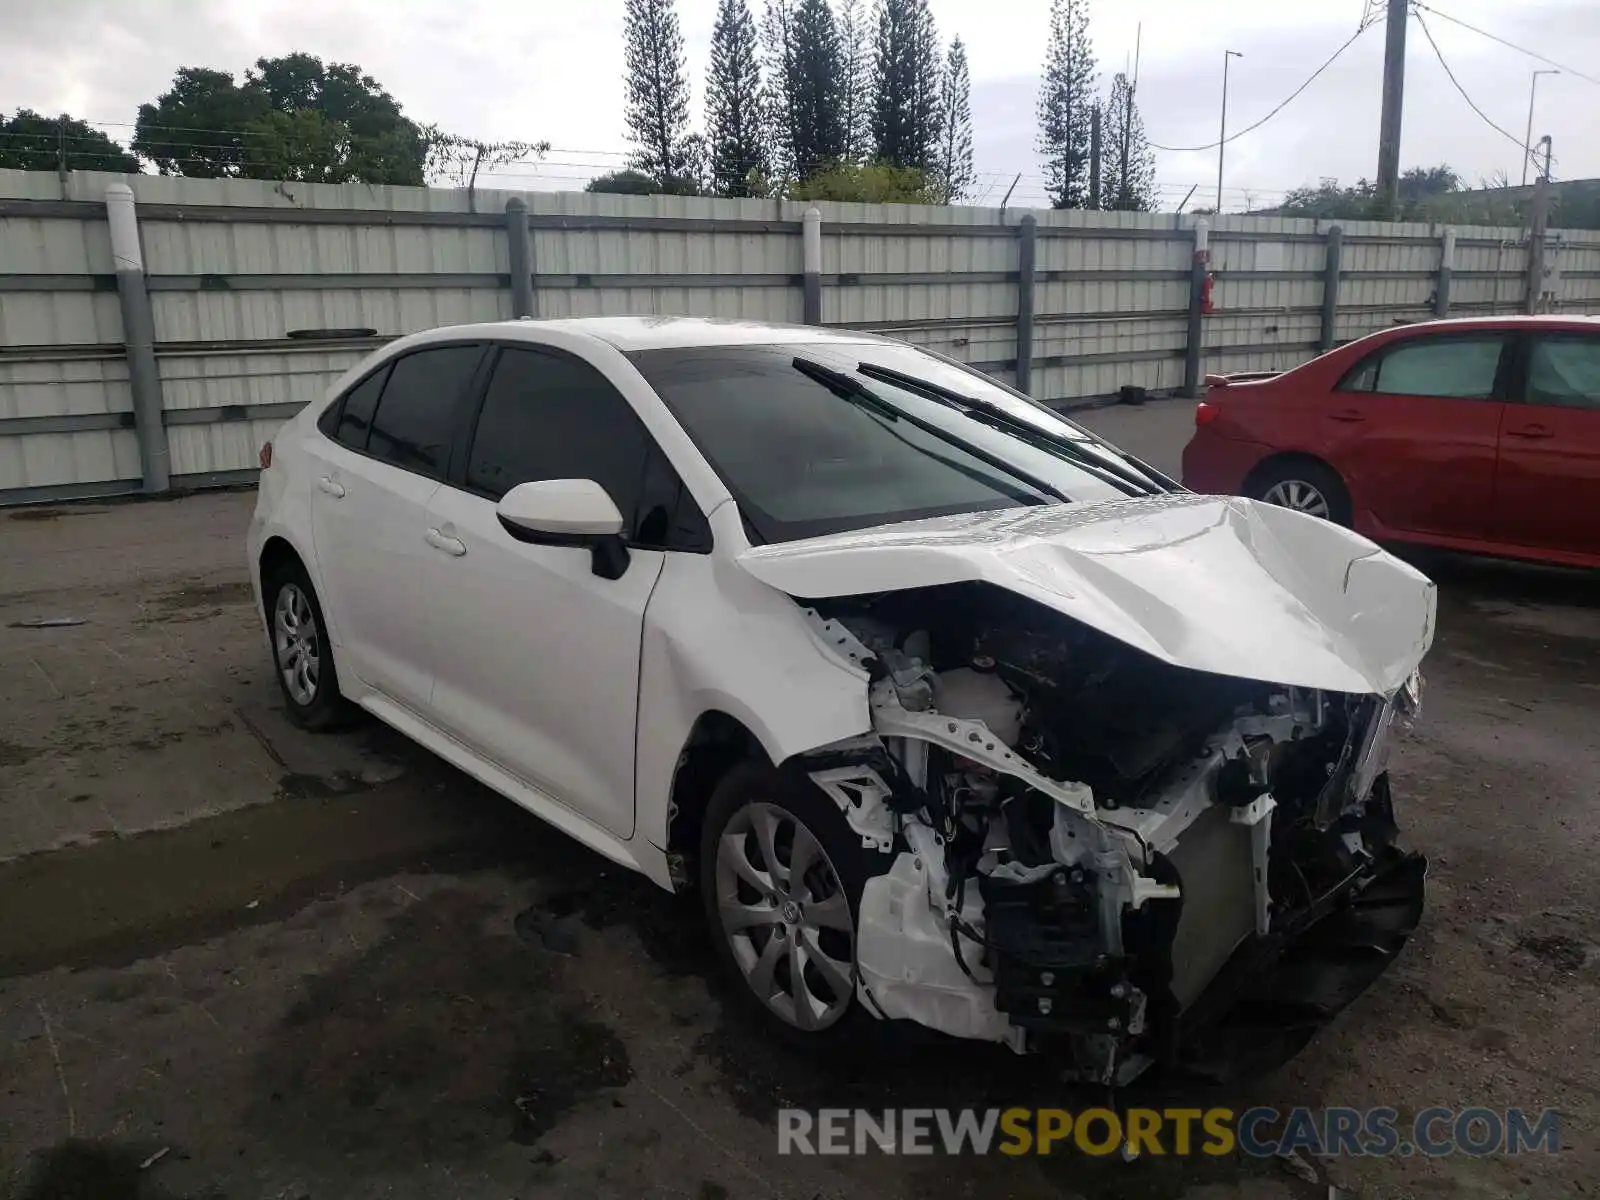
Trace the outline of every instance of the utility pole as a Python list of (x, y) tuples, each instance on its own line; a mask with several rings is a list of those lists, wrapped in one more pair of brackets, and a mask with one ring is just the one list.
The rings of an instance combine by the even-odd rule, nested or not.
[(1409, 0), (1388, 0), (1377, 181), (1378, 219), (1394, 220), (1398, 205), (1399, 160), (1402, 119), (1406, 49), (1406, 34)]
[(1227, 138), (1226, 128), (1229, 65), (1232, 57), (1243, 57), (1242, 53), (1231, 50), (1225, 50), (1219, 141), (1218, 146), (1218, 175), (1216, 205), (1216, 212), (1220, 215), (1222, 211), (1223, 198), (1224, 157)]

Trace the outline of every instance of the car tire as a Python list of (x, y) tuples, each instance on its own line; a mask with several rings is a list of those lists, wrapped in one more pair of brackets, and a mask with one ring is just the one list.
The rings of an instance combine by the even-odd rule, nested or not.
[(282, 564), (262, 580), (266, 615), (275, 674), (291, 720), (300, 727), (314, 731), (333, 729), (348, 723), (354, 710), (341, 694), (326, 623), (316, 592), (303, 565), (297, 561)]
[[(732, 769), (715, 788), (702, 825), (699, 880), (704, 911), (716, 953), (743, 1005), (782, 1039), (803, 1049), (862, 1044), (863, 1036), (883, 1023), (864, 1009), (856, 990), (855, 945), (861, 895), (867, 879), (888, 869), (894, 855), (865, 848), (834, 802), (802, 775), (776, 769), (764, 763), (746, 763)], [(798, 881), (787, 877), (799, 853), (806, 857)], [(768, 867), (767, 856), (776, 856), (778, 870)]]
[(1347, 487), (1337, 473), (1323, 464), (1306, 459), (1280, 459), (1267, 465), (1251, 479), (1245, 493), (1252, 498), (1325, 519), (1346, 527), (1352, 526), (1352, 507)]

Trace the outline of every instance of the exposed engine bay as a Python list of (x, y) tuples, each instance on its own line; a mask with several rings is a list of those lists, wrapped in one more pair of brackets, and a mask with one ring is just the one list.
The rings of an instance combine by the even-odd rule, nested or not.
[(804, 769), (840, 806), (853, 830), (889, 864), (863, 888), (857, 932), (858, 998), (872, 1014), (1059, 1057), (1072, 1076), (1114, 1085), (1157, 1063), (1224, 1077), (1285, 1059), (1378, 975), (1420, 919), (1424, 859), (1397, 851), (1385, 762), (1394, 725), (1417, 711), (1419, 676), (1389, 696), (1335, 693), (1257, 682), (1173, 666), (1023, 596), (982, 583), (959, 583), (814, 602), (807, 615), (829, 646), (868, 672), (874, 735), (805, 755)]

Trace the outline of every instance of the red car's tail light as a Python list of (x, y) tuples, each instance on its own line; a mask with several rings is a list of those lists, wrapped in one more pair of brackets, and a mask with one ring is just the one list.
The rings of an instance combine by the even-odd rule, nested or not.
[(272, 453), (273, 449), (271, 441), (267, 441), (261, 448), (259, 454), (259, 465), (262, 470), (270, 468), (272, 461)]
[(1203, 401), (1196, 405), (1194, 416), (1195, 427), (1199, 427), (1211, 423), (1220, 415), (1220, 408)]

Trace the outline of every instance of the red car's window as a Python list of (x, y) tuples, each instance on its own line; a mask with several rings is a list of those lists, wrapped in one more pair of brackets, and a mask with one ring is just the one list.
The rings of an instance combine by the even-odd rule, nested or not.
[(1528, 401), (1533, 404), (1600, 409), (1600, 338), (1579, 337), (1541, 337), (1533, 341), (1528, 380)]
[(1342, 382), (1340, 390), (1388, 394), (1488, 400), (1494, 395), (1505, 341), (1504, 335), (1487, 335), (1479, 337), (1454, 336), (1416, 339), (1378, 353), (1358, 367)]

